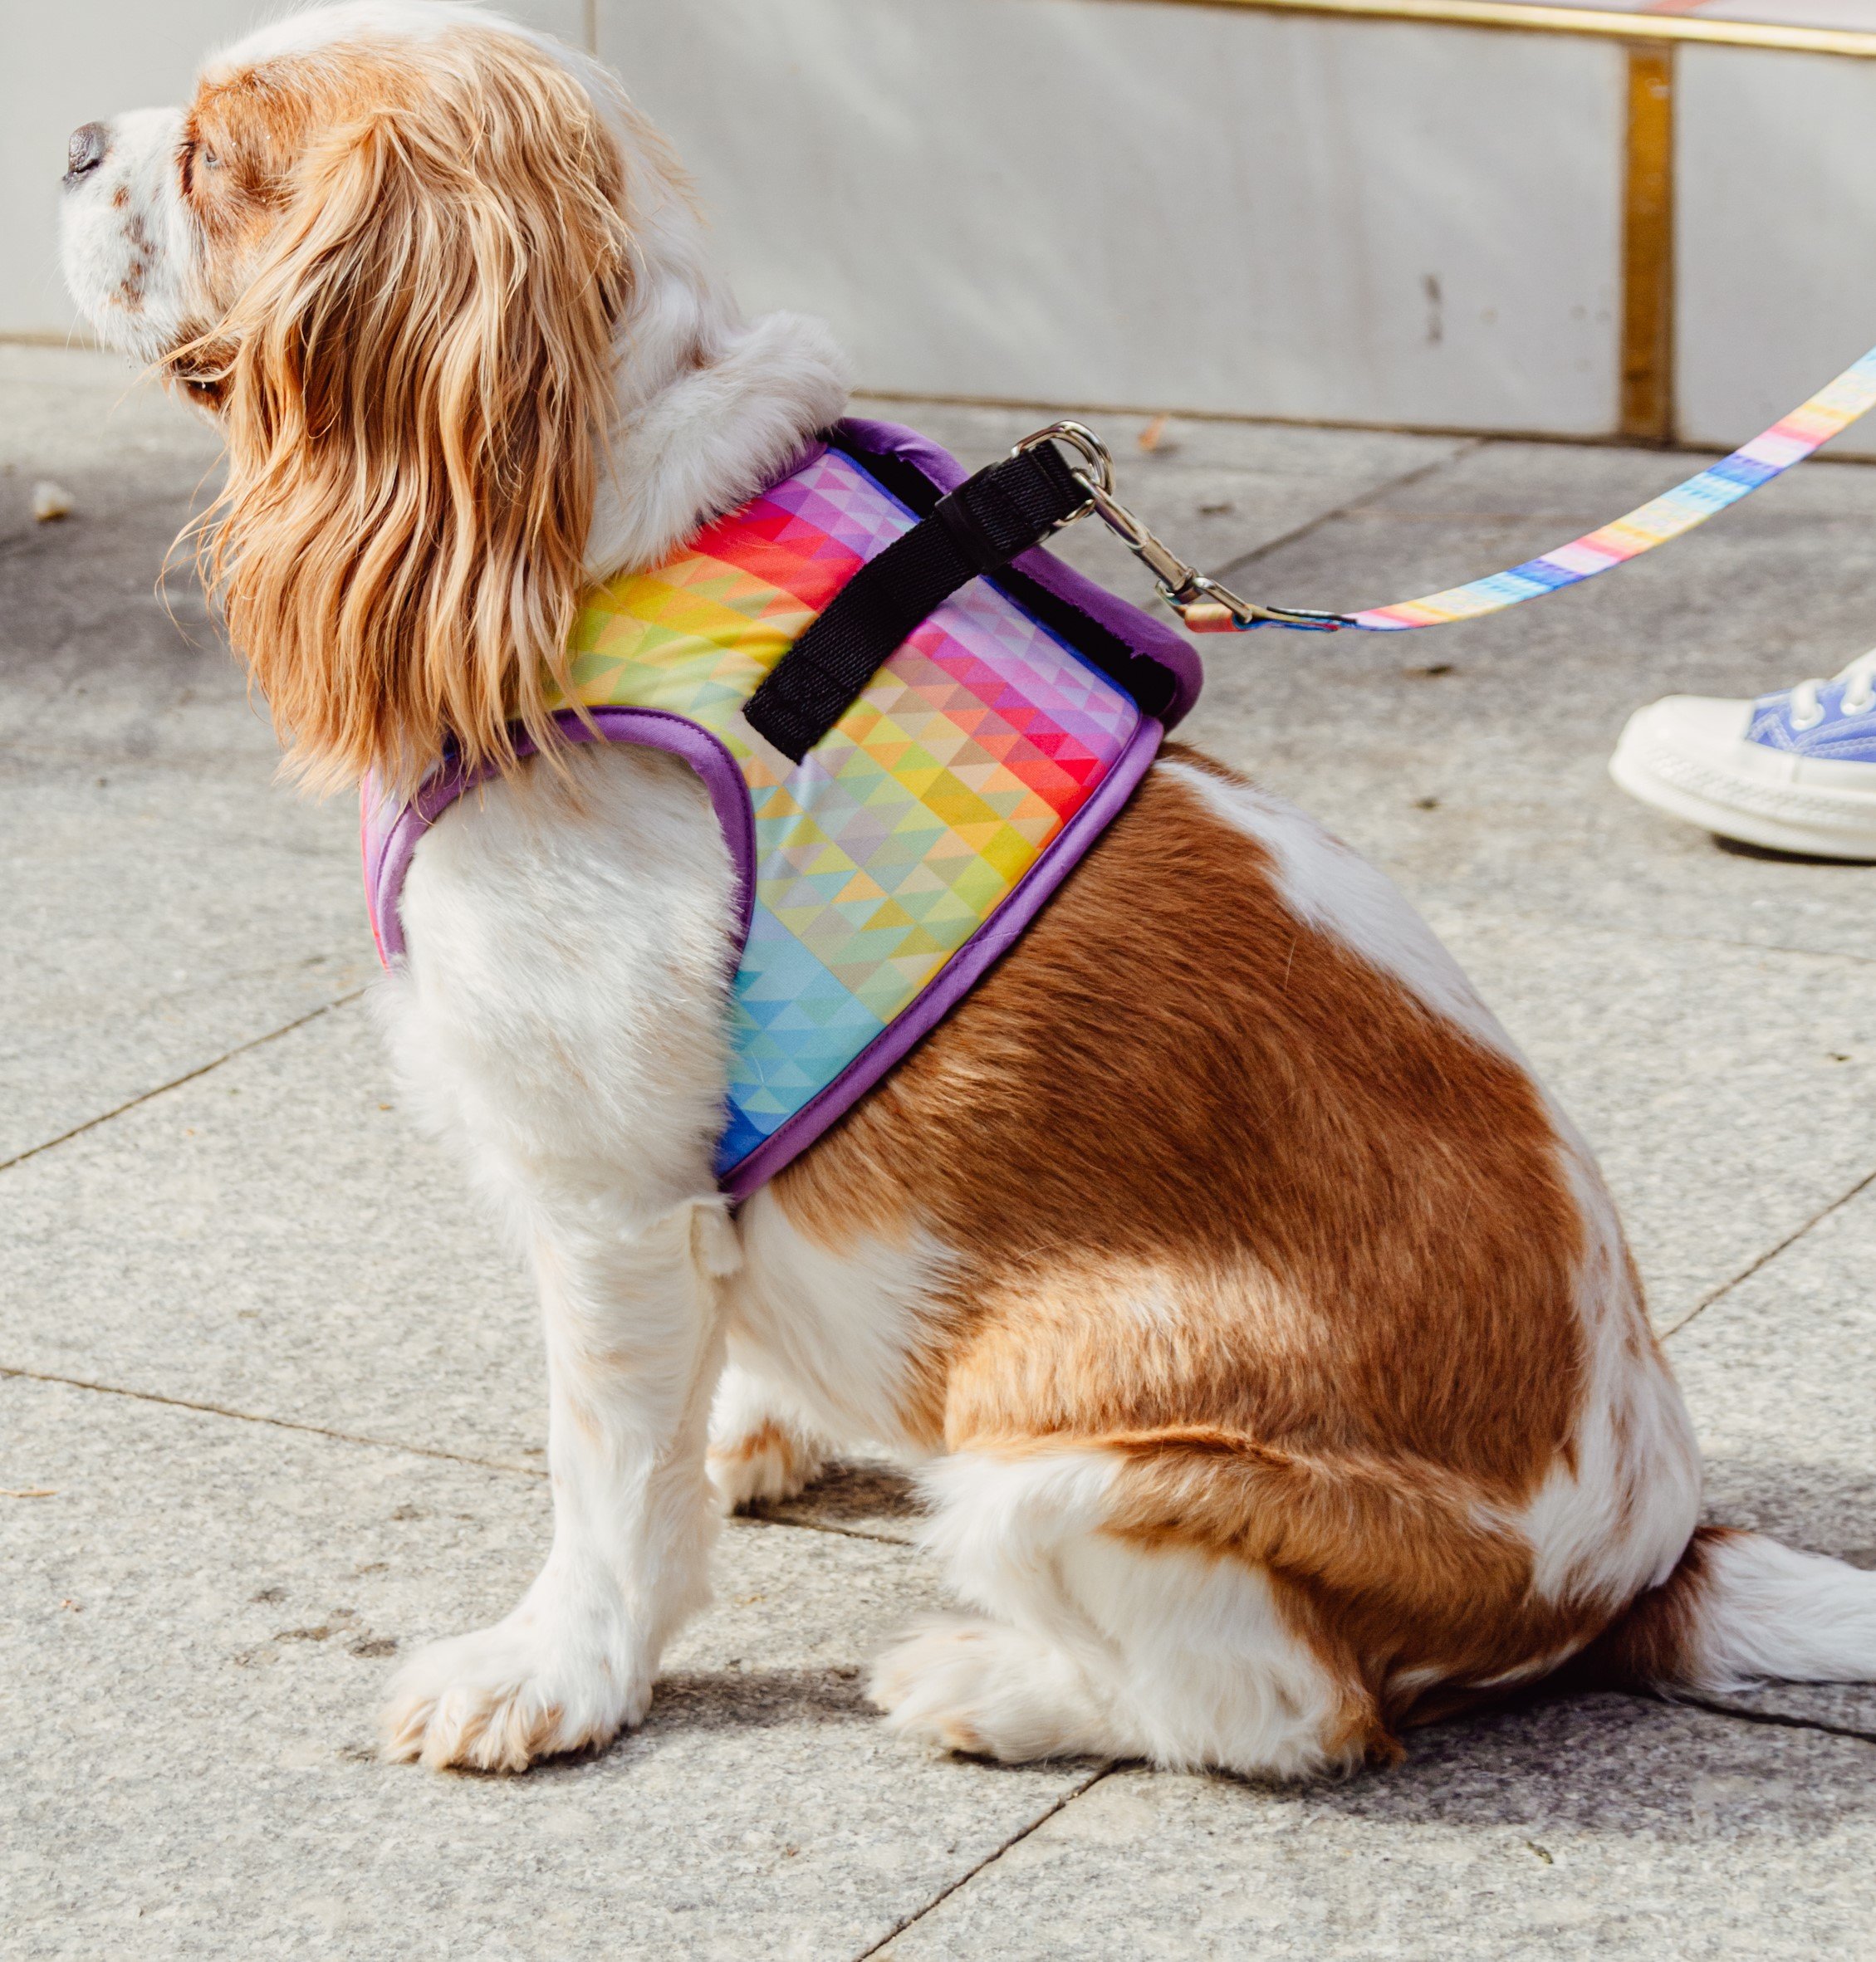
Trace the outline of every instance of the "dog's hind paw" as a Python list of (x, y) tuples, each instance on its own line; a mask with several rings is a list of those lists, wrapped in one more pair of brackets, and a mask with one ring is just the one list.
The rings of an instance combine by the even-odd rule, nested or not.
[(793, 1498), (820, 1475), (827, 1460), (821, 1447), (791, 1423), (765, 1420), (735, 1437), (713, 1436), (707, 1460), (708, 1478), (722, 1510), (730, 1513), (752, 1505)]
[(415, 1653), (394, 1675), (380, 1718), (381, 1754), (389, 1761), (419, 1761), (429, 1768), (517, 1773), (541, 1759), (605, 1745), (621, 1730), (640, 1721), (650, 1703), (650, 1682), (605, 1644), (575, 1635), (551, 1634), (532, 1618), (516, 1617), (487, 1629), (433, 1643)]
[(1064, 1756), (1114, 1754), (1117, 1748), (1111, 1726), (1090, 1686), (1065, 1657), (1026, 1633), (988, 1621), (959, 1619), (933, 1622), (879, 1659), (869, 1687), (869, 1700), (885, 1713), (890, 1729), (944, 1750), (1022, 1762)]

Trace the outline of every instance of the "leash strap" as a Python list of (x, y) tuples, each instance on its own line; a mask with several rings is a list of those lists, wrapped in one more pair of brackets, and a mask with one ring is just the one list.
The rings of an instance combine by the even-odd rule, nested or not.
[(797, 764), (833, 728), (886, 661), (945, 599), (979, 575), (997, 571), (1090, 506), (1086, 484), (1051, 443), (1040, 442), (978, 472), (940, 500), (930, 513), (858, 570), (750, 697), (744, 717), (758, 733)]
[(1421, 598), (1364, 610), (1351, 616), (1347, 624), (1369, 631), (1395, 632), (1480, 617), (1594, 577), (1684, 535), (1807, 457), (1876, 404), (1876, 350), (1873, 350), (1827, 386), (1743, 447), (1621, 518), (1508, 570)]
[[(1173, 575), (1155, 562), (1103, 503), (1096, 501), (1100, 514), (1159, 575), (1161, 593), (1194, 633), (1246, 631), (1268, 624), (1323, 632), (1349, 628), (1377, 632), (1397, 632), (1478, 618), (1594, 577), (1685, 534), (1793, 467), (1876, 405), (1876, 350), (1873, 350), (1813, 396), (1741, 448), (1624, 516), (1510, 570), (1433, 594), (1344, 615), (1258, 605), (1247, 602), (1158, 549), (1172, 562)], [(1122, 511), (1119, 517), (1143, 530)]]

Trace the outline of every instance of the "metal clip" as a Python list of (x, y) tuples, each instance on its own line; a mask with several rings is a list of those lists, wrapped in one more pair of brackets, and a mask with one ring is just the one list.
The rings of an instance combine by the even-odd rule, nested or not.
[(1094, 511), (1154, 575), (1159, 595), (1179, 615), (1188, 630), (1196, 633), (1242, 631), (1266, 624), (1328, 633), (1353, 624), (1346, 616), (1331, 613), (1262, 606), (1242, 599), (1182, 560), (1113, 496), (1114, 469), (1110, 453), (1095, 434), (1079, 422), (1061, 421), (1031, 433), (1015, 446), (1011, 454), (1021, 454), (1047, 441), (1058, 440), (1078, 452), (1095, 475), (1077, 468), (1072, 473), (1088, 493), (1087, 502), (1061, 520), (1062, 526)]

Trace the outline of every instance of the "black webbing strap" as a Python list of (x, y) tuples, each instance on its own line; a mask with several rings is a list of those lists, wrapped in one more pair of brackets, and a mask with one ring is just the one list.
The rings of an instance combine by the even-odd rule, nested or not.
[(1087, 502), (1088, 492), (1053, 443), (1045, 443), (988, 466), (942, 498), (931, 512), (859, 570), (761, 684), (746, 706), (746, 720), (767, 740), (797, 763), (839, 721), (883, 664), (945, 599), (981, 574), (999, 571)]

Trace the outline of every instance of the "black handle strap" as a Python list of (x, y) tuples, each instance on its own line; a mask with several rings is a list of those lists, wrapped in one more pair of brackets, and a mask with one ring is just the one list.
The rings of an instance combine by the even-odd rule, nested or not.
[(1000, 570), (1088, 502), (1087, 490), (1053, 444), (1046, 443), (987, 467), (943, 497), (930, 513), (859, 570), (759, 686), (745, 707), (746, 720), (759, 734), (797, 763), (831, 730), (884, 663), (943, 600), (980, 574)]

